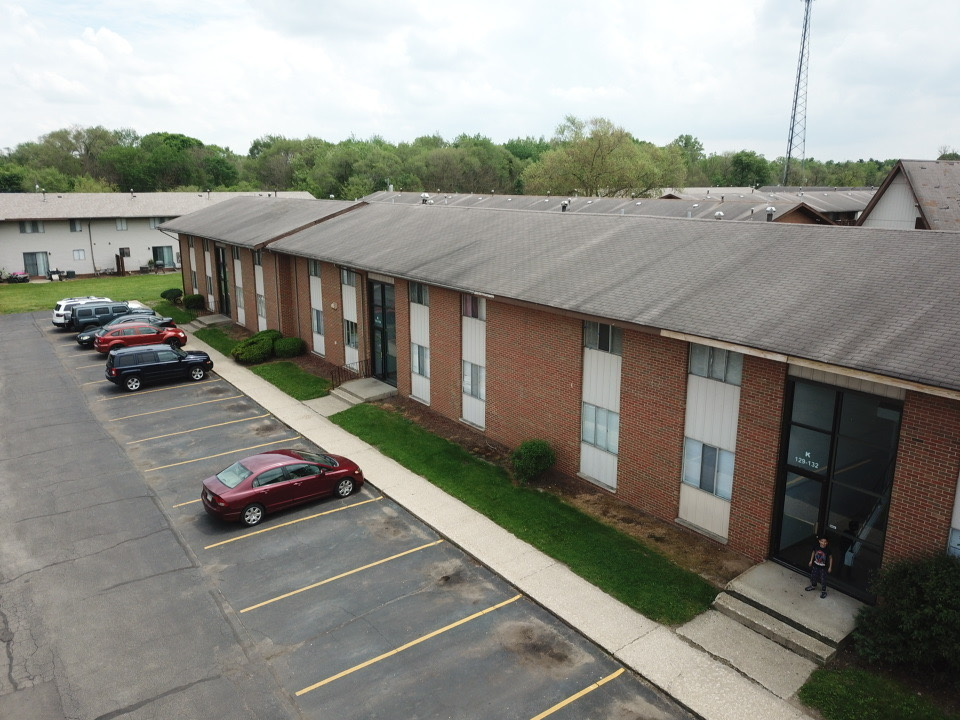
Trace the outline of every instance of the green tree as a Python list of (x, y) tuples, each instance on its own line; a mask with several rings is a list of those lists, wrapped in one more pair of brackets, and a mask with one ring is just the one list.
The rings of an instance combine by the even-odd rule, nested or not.
[(685, 183), (686, 172), (681, 150), (675, 145), (659, 148), (649, 143), (638, 142), (624, 129), (603, 118), (595, 118), (585, 122), (573, 116), (568, 116), (558, 129), (554, 141), (555, 148), (543, 154), (540, 161), (529, 166), (523, 173), (525, 191), (537, 194), (575, 194), (589, 196), (621, 197), (633, 195), (642, 197), (657, 194), (665, 187), (682, 187)]
[(688, 134), (684, 134), (677, 137), (671, 144), (679, 148), (683, 155), (687, 169), (690, 170), (705, 157), (703, 144), (699, 140), (693, 136)]
[(730, 174), (725, 185), (742, 187), (749, 186), (756, 187), (766, 185), (770, 178), (770, 164), (763, 156), (751, 151), (744, 150), (734, 153), (730, 160)]

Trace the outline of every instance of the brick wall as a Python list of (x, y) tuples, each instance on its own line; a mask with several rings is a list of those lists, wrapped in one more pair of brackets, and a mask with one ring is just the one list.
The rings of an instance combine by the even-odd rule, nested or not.
[(582, 392), (582, 321), (553, 314), (487, 300), (487, 436), (512, 448), (529, 439), (547, 440), (557, 453), (558, 469), (567, 474), (575, 475), (579, 467), (580, 414)]
[(905, 401), (884, 552), (884, 563), (923, 555), (946, 552), (960, 468), (960, 402), (915, 392), (908, 392)]
[(678, 517), (686, 401), (687, 342), (636, 332), (624, 332), (617, 497), (633, 506), (671, 522)]
[(334, 365), (341, 366), (345, 364), (341, 286), (339, 269), (332, 263), (321, 263), (321, 284), (324, 314), (324, 328), (326, 359)]
[[(287, 255), (274, 254), (277, 269), (276, 273), (278, 306), (277, 308), (278, 328), (285, 336), (299, 336), (299, 325), (296, 311), (298, 295), (297, 289), (300, 279), (297, 274), (298, 265), (303, 259)], [(301, 269), (303, 275), (307, 278), (305, 263)]]
[(399, 395), (410, 396), (412, 390), (411, 365), (410, 322), (409, 282), (397, 280), (395, 286), (395, 315), (397, 366), (397, 383)]
[(771, 546), (771, 538), (779, 463), (779, 452), (787, 368), (786, 364), (749, 356), (744, 356), (735, 463), (728, 542), (728, 546), (759, 562), (767, 556)]
[(242, 289), (244, 299), (245, 327), (253, 332), (258, 332), (258, 324), (256, 310), (256, 285), (252, 251), (241, 249), (240, 254)]
[(461, 419), (462, 370), (461, 361), (462, 354), (461, 297), (460, 293), (436, 287), (430, 287), (431, 407), (440, 414), (453, 419)]

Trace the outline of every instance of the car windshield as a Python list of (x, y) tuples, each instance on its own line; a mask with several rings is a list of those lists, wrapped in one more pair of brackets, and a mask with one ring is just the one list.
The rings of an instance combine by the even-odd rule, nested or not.
[(338, 463), (334, 458), (329, 455), (304, 451), (298, 451), (302, 458), (310, 462), (314, 462), (329, 467), (338, 467)]
[(226, 486), (230, 488), (234, 488), (253, 473), (239, 462), (238, 462), (217, 474), (216, 477)]

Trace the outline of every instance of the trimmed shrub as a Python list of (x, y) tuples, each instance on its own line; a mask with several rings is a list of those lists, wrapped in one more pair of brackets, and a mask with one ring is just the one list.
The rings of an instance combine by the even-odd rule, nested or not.
[(183, 296), (183, 304), (186, 309), (197, 310), (203, 310), (205, 307), (205, 299), (203, 295), (197, 294), (191, 294)]
[(180, 299), (184, 294), (182, 290), (178, 288), (171, 288), (166, 290), (161, 293), (160, 297), (174, 304), (178, 303)]
[(268, 329), (257, 333), (250, 338), (252, 340), (256, 339), (260, 340), (264, 340), (268, 339), (272, 343), (284, 336), (281, 331), (274, 329)]
[(511, 459), (515, 474), (522, 482), (529, 482), (538, 478), (551, 468), (556, 463), (556, 455), (550, 444), (543, 440), (527, 440), (515, 449), (511, 455)]
[(944, 555), (899, 562), (882, 569), (872, 588), (879, 598), (877, 606), (861, 608), (854, 634), (857, 652), (867, 660), (895, 665), (905, 664), (935, 668), (950, 668), (955, 672), (960, 671), (960, 613), (957, 600), (960, 596), (960, 559)]
[(238, 342), (231, 351), (231, 355), (234, 360), (242, 364), (256, 364), (264, 362), (272, 357), (273, 353), (273, 341), (269, 338), (254, 336)]
[(306, 350), (306, 344), (300, 337), (283, 337), (275, 340), (273, 344), (273, 354), (278, 358), (289, 358), (301, 355)]

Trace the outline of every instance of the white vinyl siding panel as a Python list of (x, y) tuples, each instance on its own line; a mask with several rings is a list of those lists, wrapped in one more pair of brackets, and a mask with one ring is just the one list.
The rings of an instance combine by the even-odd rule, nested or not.
[(893, 180), (863, 223), (863, 227), (881, 228), (905, 230), (914, 230), (916, 226), (916, 219), (919, 214), (914, 204), (915, 200), (902, 171)]
[(486, 325), (485, 321), (467, 317), (462, 317), (462, 359), (478, 365), (486, 366), (486, 350), (485, 346), (486, 334)]
[[(486, 322), (475, 318), (467, 317), (462, 317), (462, 360), (486, 368)], [(480, 428), (485, 428), (485, 401), (462, 392), (462, 414), (464, 420)]]
[[(412, 343), (430, 349), (430, 329), (429, 306), (416, 303), (410, 303), (410, 339)], [(411, 372), (411, 392), (413, 397), (427, 404), (430, 403), (431, 394), (430, 379), (421, 374)]]
[(583, 401), (618, 413), (620, 412), (621, 377), (622, 371), (622, 357), (606, 352), (584, 348), (583, 393)]
[(354, 286), (342, 285), (342, 307), (343, 319), (355, 322), (359, 321), (358, 320), (357, 288)]
[(205, 268), (207, 277), (207, 308), (211, 310), (215, 309), (215, 301), (214, 285), (212, 277), (213, 273), (213, 264), (211, 254), (209, 250), (205, 250), (204, 253)]
[(719, 538), (726, 540), (729, 534), (730, 502), (686, 484), (681, 484), (679, 508), (679, 517), (686, 522), (694, 525)]
[(584, 478), (597, 483), (612, 490), (617, 488), (618, 456), (602, 450), (589, 444), (581, 442), (580, 447), (580, 473)]
[(242, 265), (240, 260), (235, 259), (233, 262), (237, 296), (235, 304), (236, 308), (238, 324), (245, 325), (245, 311), (242, 292), (243, 291), (242, 280)]
[[(321, 277), (314, 275), (309, 276), (310, 286), (311, 308), (311, 317), (318, 310), (322, 312), (323, 308)], [(324, 334), (318, 333), (315, 328), (312, 333), (313, 346), (314, 352), (325, 356), (325, 339)], [(313, 319), (311, 319), (311, 326), (314, 327), (314, 323)]]
[(717, 448), (735, 452), (740, 396), (740, 387), (693, 375), (688, 375), (687, 406), (684, 435)]
[(198, 289), (196, 279), (198, 274), (197, 271), (197, 261), (195, 248), (192, 245), (189, 249), (189, 254), (192, 273), (192, 279), (193, 285), (192, 290), (192, 294), (198, 294)]
[[(255, 275), (255, 291), (258, 296), (264, 296), (264, 289), (263, 270), (262, 266), (258, 265), (254, 267)], [(267, 319), (265, 315), (266, 314), (261, 315), (261, 309), (258, 302), (257, 314), (258, 322), (258, 330), (262, 331), (267, 329)], [(265, 308), (263, 311), (265, 313)]]

